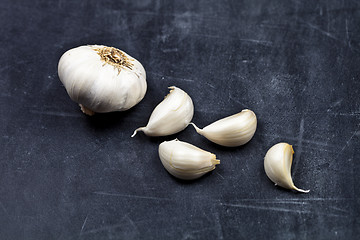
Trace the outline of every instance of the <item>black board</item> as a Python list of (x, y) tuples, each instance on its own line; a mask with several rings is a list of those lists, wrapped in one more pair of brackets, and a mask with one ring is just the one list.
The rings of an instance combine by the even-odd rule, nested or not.
[[(360, 83), (359, 79), (360, 49), (360, 3), (356, 1), (268, 1), (264, 0), (244, 1), (174, 1), (154, 0), (138, 1), (2, 0), (0, 4), (0, 90), (0, 239), (287, 239), (356, 239), (360, 238), (359, 189)], [(68, 96), (57, 75), (57, 64), (61, 55), (68, 49), (87, 44), (102, 44), (119, 48), (136, 58), (143, 64), (147, 72), (148, 91), (143, 101), (129, 111), (86, 117)], [(129, 138), (135, 128), (145, 125), (153, 109), (168, 92), (167, 87), (174, 85), (182, 88), (192, 97), (195, 107), (194, 122), (201, 127), (247, 108), (252, 109), (258, 116), (258, 129), (253, 139), (244, 146), (230, 149), (218, 146), (197, 135), (191, 125), (181, 133), (168, 137), (150, 138), (141, 133), (134, 138)], [(163, 167), (158, 157), (157, 148), (162, 141), (175, 138), (186, 141), (216, 154), (222, 162), (215, 171), (193, 182), (180, 181), (170, 176)], [(312, 190), (307, 194), (300, 194), (274, 186), (263, 171), (263, 158), (267, 150), (279, 141), (293, 144), (295, 152), (292, 173), (295, 184), (299, 187)]]

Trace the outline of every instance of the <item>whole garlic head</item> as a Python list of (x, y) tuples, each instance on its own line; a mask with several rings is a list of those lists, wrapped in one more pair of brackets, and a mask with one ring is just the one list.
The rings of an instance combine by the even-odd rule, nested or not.
[(257, 119), (255, 113), (250, 110), (246, 109), (238, 113), (233, 115), (219, 120), (207, 126), (202, 129), (198, 128), (194, 123), (191, 123), (194, 127), (197, 132), (205, 137), (209, 140), (220, 145), (228, 147), (234, 147), (239, 146), (245, 144), (250, 141), (254, 134), (256, 130), (257, 126)]
[(203, 150), (191, 144), (183, 142), (176, 139), (171, 141), (165, 141), (159, 145), (159, 156), (161, 161), (163, 165), (169, 173), (178, 178), (186, 180), (190, 180), (195, 179), (200, 177), (206, 173), (211, 171), (215, 169), (215, 165), (220, 164), (220, 160), (216, 160), (216, 155), (209, 152)]
[(99, 45), (90, 45), (73, 48), (63, 54), (59, 61), (58, 68), (58, 74), (61, 81), (65, 87), (70, 98), (75, 102), (79, 103), (84, 113), (91, 115), (95, 112), (102, 113), (116, 111), (123, 111), (132, 107), (142, 100), (147, 90), (146, 75), (145, 71), (141, 63), (124, 52), (116, 48)]
[(296, 187), (293, 182), (291, 176), (291, 168), (293, 156), (294, 152), (292, 146), (287, 143), (278, 143), (269, 149), (266, 154), (264, 160), (264, 168), (267, 175), (275, 184), (285, 188), (294, 190), (305, 193), (307, 193), (311, 190), (303, 190)]
[(135, 130), (131, 137), (134, 137), (138, 131), (143, 131), (146, 135), (151, 136), (165, 136), (169, 135), (174, 134), (181, 131), (187, 127), (192, 119), (194, 112), (194, 108), (192, 100), (188, 94), (184, 91), (177, 87), (173, 86), (169, 88), (170, 92), (161, 103), (156, 106), (151, 115), (146, 127), (141, 127)]

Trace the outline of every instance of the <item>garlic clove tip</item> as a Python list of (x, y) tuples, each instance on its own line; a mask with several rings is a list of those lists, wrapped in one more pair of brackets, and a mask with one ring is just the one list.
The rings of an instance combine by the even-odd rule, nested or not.
[(196, 132), (200, 134), (201, 136), (202, 134), (201, 135), (202, 129), (198, 128), (195, 123), (191, 123), (193, 122), (189, 123), (195, 128)]
[(309, 193), (310, 191), (311, 190), (306, 190), (300, 189), (295, 186), (294, 186), (293, 190), (295, 190), (299, 192), (305, 193)]
[(136, 135), (138, 131), (145, 131), (143, 130), (147, 127), (139, 127), (141, 128), (137, 128), (131, 136), (132, 138), (136, 136), (134, 135)]

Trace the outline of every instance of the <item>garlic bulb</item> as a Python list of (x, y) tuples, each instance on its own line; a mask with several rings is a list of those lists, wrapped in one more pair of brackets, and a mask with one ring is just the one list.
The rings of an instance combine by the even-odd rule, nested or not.
[(293, 156), (294, 152), (292, 146), (286, 143), (278, 143), (269, 149), (266, 154), (264, 160), (264, 165), (265, 171), (267, 175), (275, 184), (285, 188), (294, 190), (305, 193), (309, 192), (311, 190), (303, 190), (296, 187), (293, 182), (291, 176), (291, 168)]
[(191, 144), (183, 142), (176, 139), (171, 141), (165, 141), (159, 145), (159, 156), (161, 161), (163, 165), (169, 173), (178, 178), (188, 180), (195, 179), (200, 177), (206, 173), (211, 171), (215, 169), (215, 165), (220, 164), (220, 160), (216, 160), (216, 155), (209, 152), (203, 150)]
[(194, 127), (197, 132), (205, 137), (209, 140), (220, 145), (228, 147), (234, 147), (242, 145), (250, 141), (254, 134), (256, 130), (257, 124), (257, 119), (255, 113), (250, 110), (246, 109), (236, 114), (219, 120), (209, 125), (202, 129), (198, 128), (194, 123), (191, 123)]
[(143, 131), (146, 135), (151, 136), (164, 136), (174, 134), (181, 131), (187, 127), (192, 119), (194, 112), (194, 108), (192, 100), (188, 94), (179, 88), (173, 86), (169, 88), (170, 92), (161, 103), (156, 106), (151, 115), (146, 127), (141, 127), (135, 130), (131, 137), (134, 137), (138, 131)]
[(95, 112), (102, 113), (116, 111), (123, 111), (132, 107), (142, 100), (146, 92), (147, 87), (146, 80), (146, 73), (141, 63), (124, 52), (116, 48), (97, 45), (90, 45), (74, 48), (69, 50), (63, 54), (59, 61), (58, 68), (58, 74), (61, 81), (65, 87), (70, 98), (74, 101), (80, 104), (82, 111), (90, 116)]

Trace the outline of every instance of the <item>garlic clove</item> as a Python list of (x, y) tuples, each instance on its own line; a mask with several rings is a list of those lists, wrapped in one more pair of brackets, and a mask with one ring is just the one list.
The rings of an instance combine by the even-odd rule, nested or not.
[(147, 90), (146, 73), (141, 63), (126, 53), (116, 48), (99, 45), (88, 45), (71, 49), (64, 53), (59, 60), (58, 69), (59, 78), (66, 89), (68, 94), (72, 100), (78, 103), (85, 114), (91, 115), (95, 112), (101, 113), (126, 110), (132, 107), (142, 100)]
[(266, 174), (275, 184), (285, 188), (295, 190), (299, 192), (307, 193), (311, 190), (305, 190), (297, 188), (294, 184), (291, 177), (291, 168), (293, 156), (294, 152), (292, 146), (287, 143), (278, 143), (269, 149), (266, 154), (264, 160), (264, 167)]
[(199, 134), (205, 137), (209, 140), (220, 145), (228, 147), (234, 147), (243, 145), (250, 141), (254, 134), (256, 130), (257, 126), (257, 119), (255, 113), (250, 110), (246, 109), (236, 114), (219, 120), (207, 126), (202, 129), (198, 128), (194, 123), (191, 123)]
[(177, 87), (173, 86), (169, 88), (170, 92), (161, 103), (156, 106), (151, 115), (146, 127), (141, 127), (135, 130), (131, 137), (134, 137), (139, 131), (143, 131), (146, 135), (151, 136), (165, 136), (169, 135), (174, 134), (181, 131), (187, 127), (192, 119), (194, 112), (194, 108), (192, 100), (188, 94), (184, 91)]
[(215, 169), (215, 165), (220, 164), (220, 160), (216, 159), (216, 155), (209, 152), (203, 150), (191, 144), (183, 142), (176, 139), (171, 141), (165, 141), (159, 145), (159, 156), (162, 163), (166, 170), (172, 175), (178, 178), (186, 180), (190, 180), (198, 178), (211, 171)]

